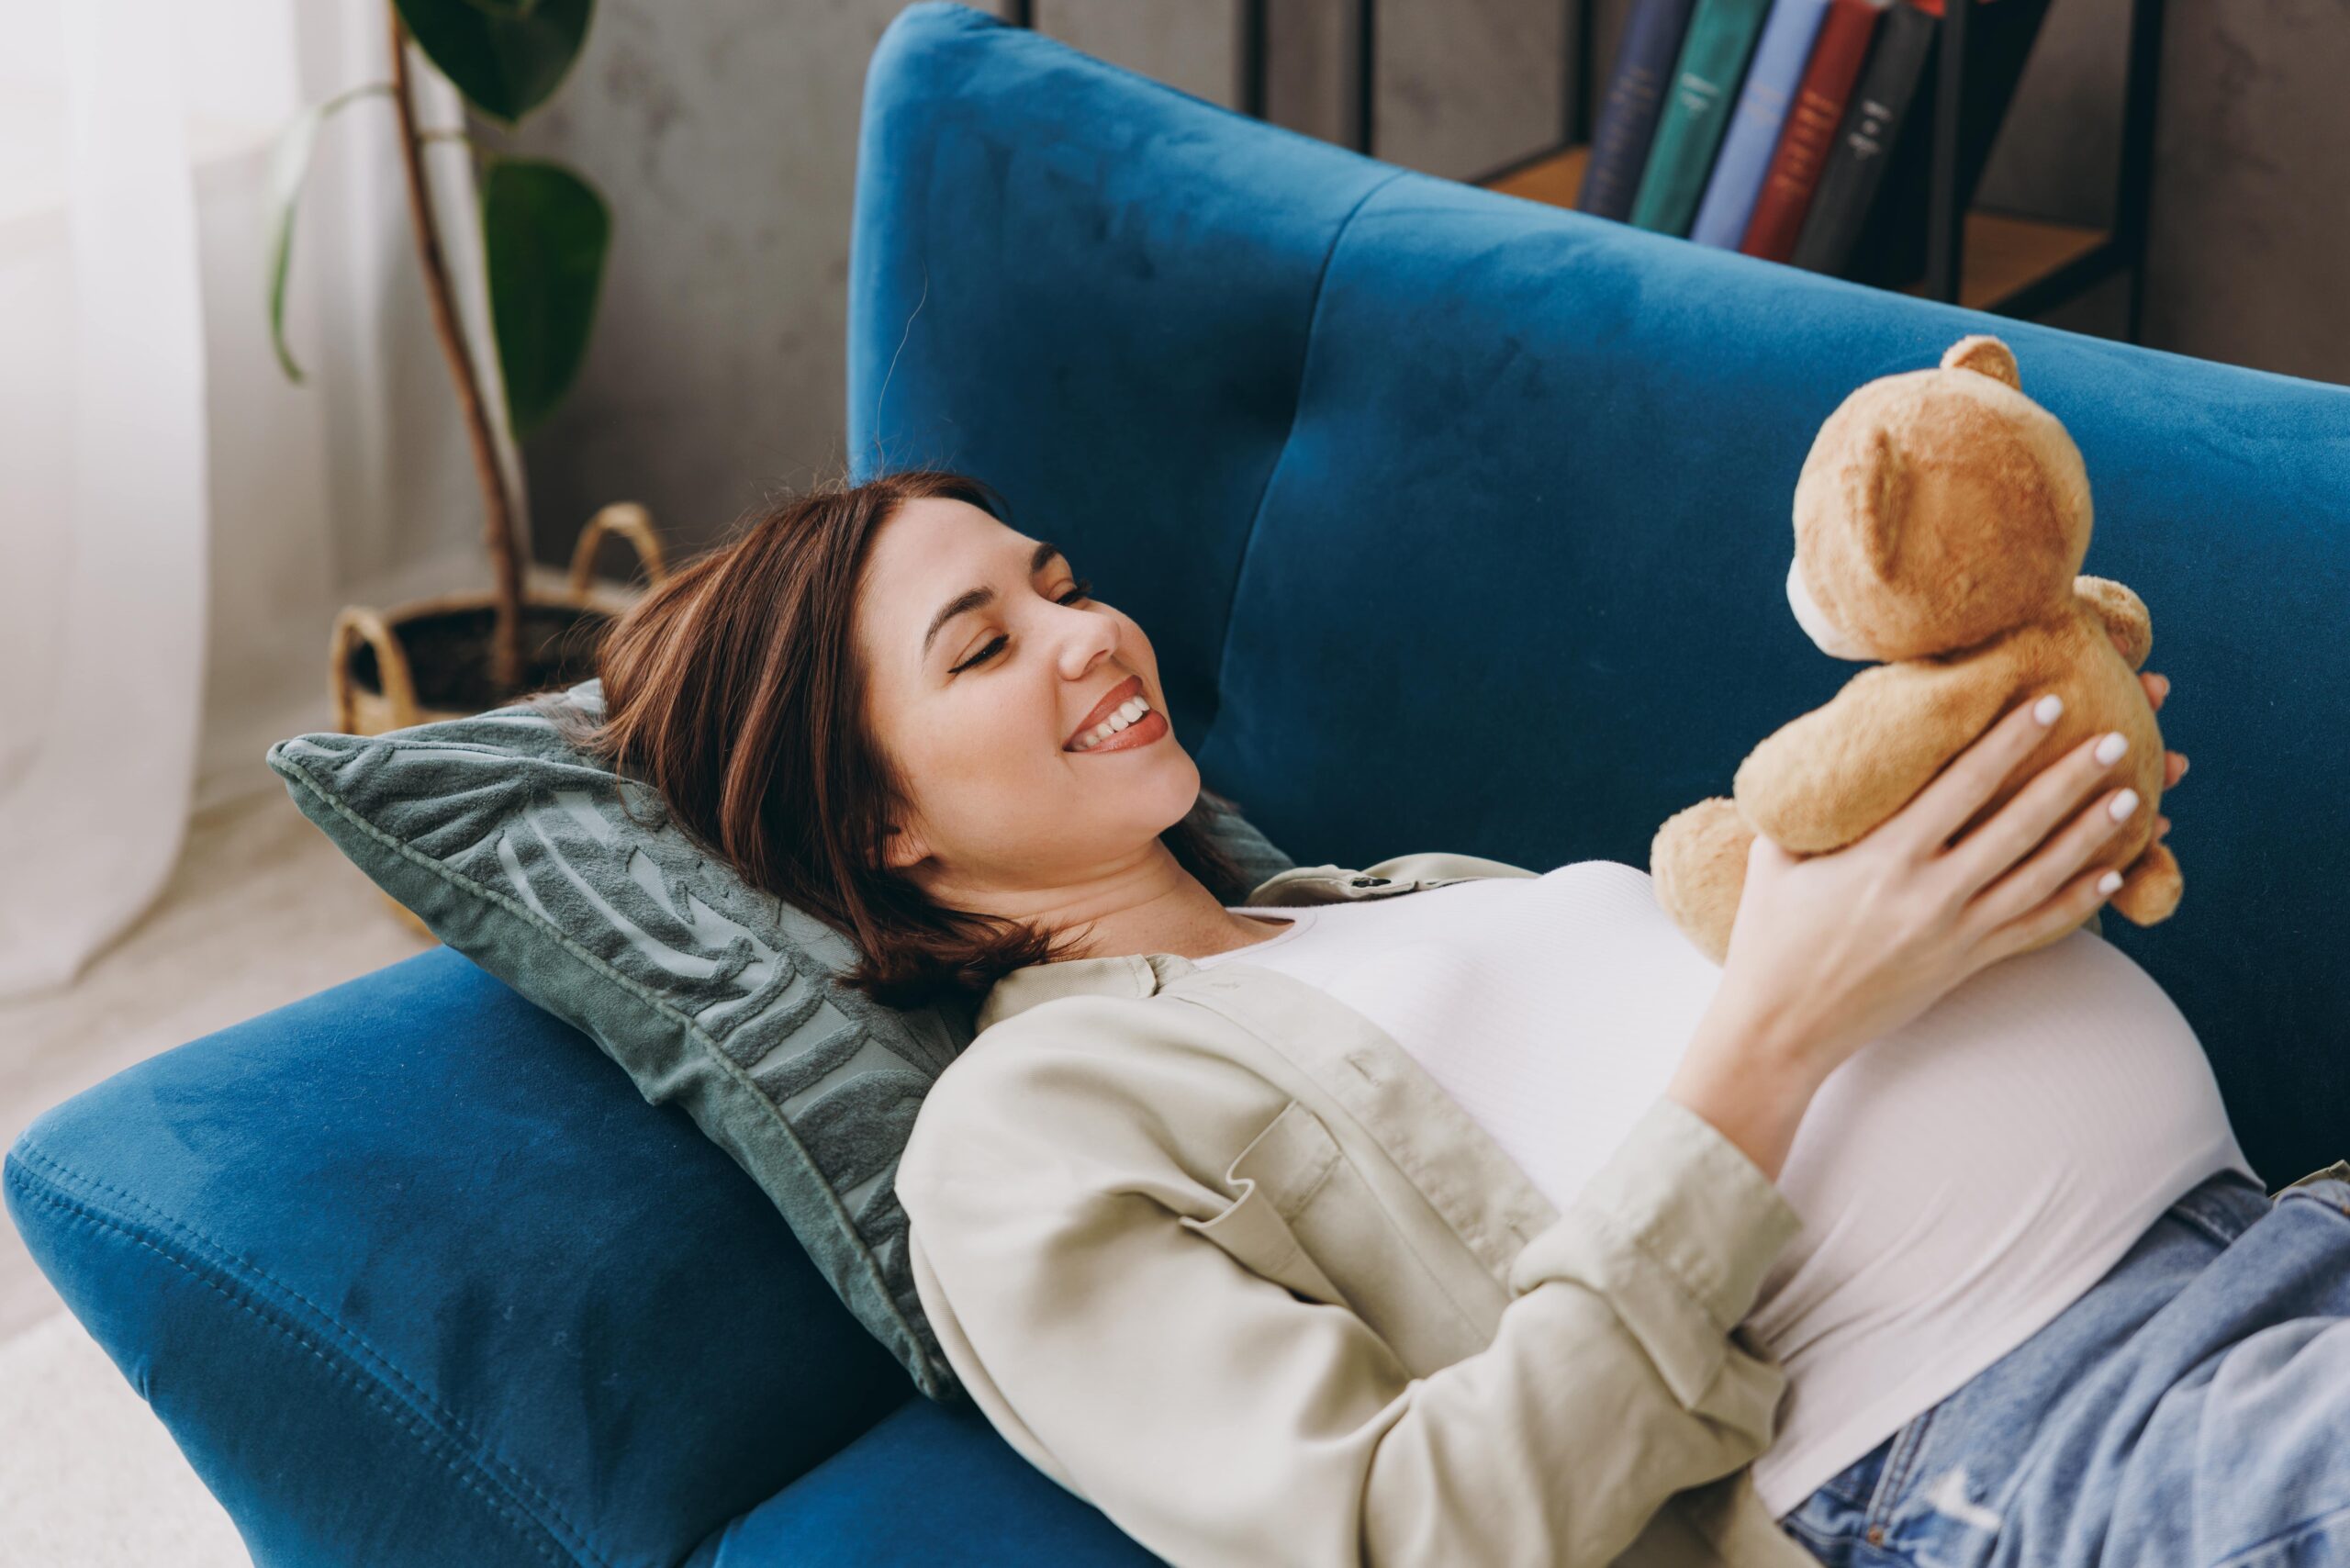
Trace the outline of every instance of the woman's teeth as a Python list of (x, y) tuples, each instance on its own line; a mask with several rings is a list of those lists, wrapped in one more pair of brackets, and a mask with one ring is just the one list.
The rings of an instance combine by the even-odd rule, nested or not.
[(1146, 700), (1138, 695), (1113, 711), (1110, 718), (1078, 740), (1069, 749), (1082, 752), (1101, 743), (1138, 720), (1151, 709)]

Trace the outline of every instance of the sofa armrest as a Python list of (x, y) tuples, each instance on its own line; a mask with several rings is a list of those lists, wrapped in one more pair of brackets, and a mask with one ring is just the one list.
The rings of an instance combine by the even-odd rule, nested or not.
[(38, 1264), (167, 1428), (263, 1565), (668, 1563), (916, 1396), (902, 1371), (845, 1310), (758, 1188), (675, 1106), (652, 1107), (592, 1042), (442, 946), (153, 1058), (42, 1114), (6, 1156), (5, 1203)]

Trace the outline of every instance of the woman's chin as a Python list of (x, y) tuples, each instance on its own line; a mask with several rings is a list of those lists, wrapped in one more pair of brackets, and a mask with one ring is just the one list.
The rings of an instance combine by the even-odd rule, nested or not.
[(1155, 760), (1145, 761), (1143, 755), (1127, 760), (1135, 767), (1120, 779), (1121, 806), (1129, 805), (1147, 821), (1158, 823), (1158, 832), (1182, 821), (1199, 801), (1203, 782), (1195, 762), (1170, 738), (1148, 747), (1146, 755), (1155, 754)]

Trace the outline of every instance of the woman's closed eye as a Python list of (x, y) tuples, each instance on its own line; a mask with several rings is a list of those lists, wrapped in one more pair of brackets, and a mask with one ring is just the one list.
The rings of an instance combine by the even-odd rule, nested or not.
[[(1009, 639), (998, 634), (971, 657), (951, 670), (950, 675), (958, 673), (985, 662), (1000, 651)], [(1058, 602), (1067, 605), (1089, 596), (1092, 586), (1088, 579), (1079, 579), (1069, 590), (1060, 597)]]

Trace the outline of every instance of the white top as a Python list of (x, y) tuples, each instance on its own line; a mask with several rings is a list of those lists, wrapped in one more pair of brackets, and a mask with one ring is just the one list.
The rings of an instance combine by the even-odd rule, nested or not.
[[(2212, 1171), (2245, 1164), (2198, 1036), (2156, 981), (2102, 937), (2084, 930), (1975, 974), (1908, 1026), (1875, 1040), (1827, 1079), (1796, 1133), (1777, 1185), (1806, 1223), (1763, 1281), (1747, 1331), (1789, 1374), (1777, 1438), (1753, 1466), (1758, 1495), (1779, 1516), (2033, 1333), (2108, 1271), (2173, 1201)], [(1658, 906), (1644, 869), (1591, 859), (1530, 878), (1482, 878), (1382, 900), (1235, 912), (1292, 921), (1271, 939), (1195, 961), (1256, 963), (1316, 984), (1386, 1028), (1562, 1209), (1670, 1079), (1722, 975)]]

